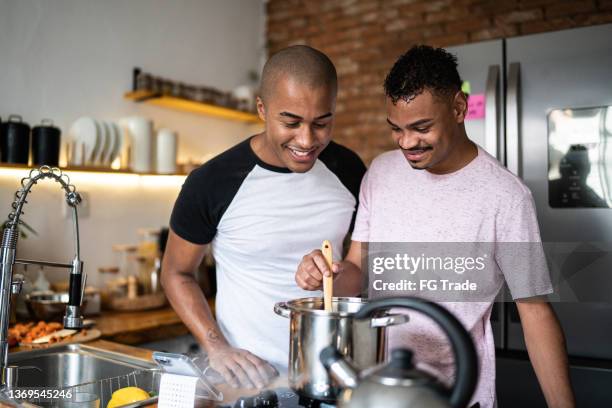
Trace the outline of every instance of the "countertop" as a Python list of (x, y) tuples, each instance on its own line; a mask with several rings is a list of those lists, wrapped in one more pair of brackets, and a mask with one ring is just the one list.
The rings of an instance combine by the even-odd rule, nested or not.
[(100, 330), (102, 339), (109, 340), (119, 343), (132, 345), (170, 338), (182, 335), (187, 334), (188, 330), (174, 310), (169, 307), (159, 309), (146, 311), (132, 312), (117, 312), (104, 310), (100, 316), (91, 317), (96, 321), (96, 328)]

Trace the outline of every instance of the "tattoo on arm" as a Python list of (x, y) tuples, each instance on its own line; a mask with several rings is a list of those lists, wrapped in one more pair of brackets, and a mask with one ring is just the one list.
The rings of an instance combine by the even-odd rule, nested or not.
[(207, 332), (207, 338), (210, 342), (215, 343), (219, 341), (219, 333), (214, 329), (209, 329)]

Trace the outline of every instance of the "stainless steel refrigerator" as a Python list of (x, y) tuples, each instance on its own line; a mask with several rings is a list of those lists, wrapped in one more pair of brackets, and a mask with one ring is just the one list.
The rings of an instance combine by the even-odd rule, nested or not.
[[(556, 292), (551, 300), (564, 330), (570, 357), (572, 378), (580, 406), (612, 406), (612, 60), (612, 24), (484, 42), (448, 48), (458, 59), (460, 73), (470, 95), (470, 105), (481, 104), (483, 109), (474, 109), (466, 123), (467, 135), (494, 155), (513, 172), (522, 178), (532, 192), (536, 205), (540, 228)], [(492, 319), (498, 355), (498, 394), (500, 406), (544, 406), (533, 372), (525, 357), (525, 346), (516, 308), (506, 292), (504, 302), (497, 302)]]

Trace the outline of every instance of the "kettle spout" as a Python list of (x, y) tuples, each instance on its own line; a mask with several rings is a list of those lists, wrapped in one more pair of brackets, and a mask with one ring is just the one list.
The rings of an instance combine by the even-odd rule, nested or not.
[(359, 383), (359, 377), (356, 369), (334, 346), (328, 346), (322, 350), (319, 357), (321, 362), (333, 379), (338, 382), (341, 387), (346, 388), (356, 388)]

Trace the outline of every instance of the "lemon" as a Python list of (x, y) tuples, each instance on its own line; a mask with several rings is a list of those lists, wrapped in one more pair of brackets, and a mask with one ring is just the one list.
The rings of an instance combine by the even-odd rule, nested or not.
[(113, 393), (111, 399), (107, 405), (107, 408), (113, 408), (143, 400), (150, 398), (149, 394), (145, 391), (140, 388), (136, 387), (128, 387), (117, 390)]

